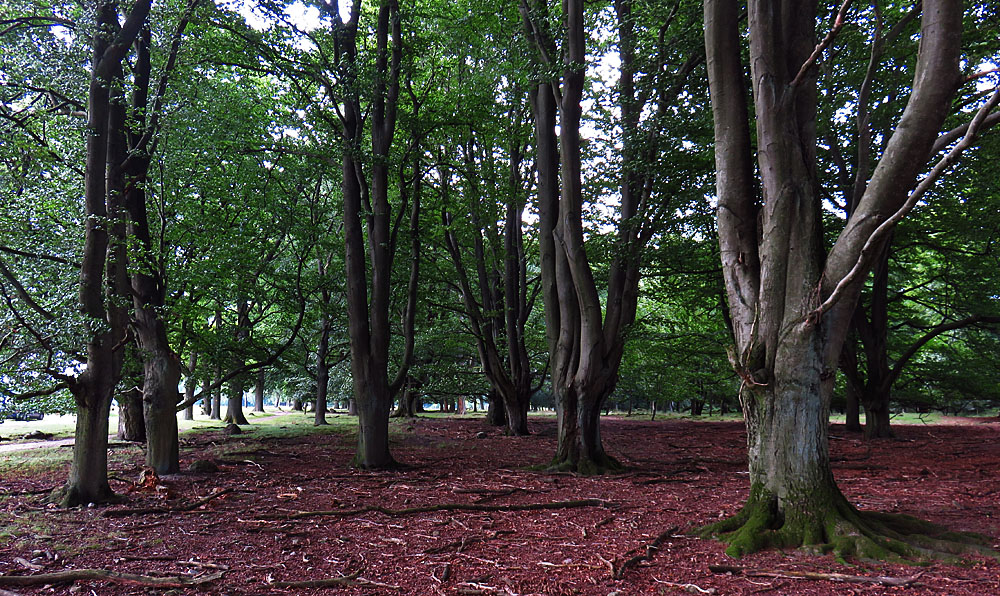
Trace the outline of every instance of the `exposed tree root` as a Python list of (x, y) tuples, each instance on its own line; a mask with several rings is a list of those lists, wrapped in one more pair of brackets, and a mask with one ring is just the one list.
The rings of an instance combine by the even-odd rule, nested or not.
[[(678, 527), (674, 526), (658, 535), (655, 540), (644, 547), (645, 553), (630, 557), (620, 564), (616, 564), (618, 559), (613, 562), (611, 566), (613, 579), (618, 580), (623, 579), (624, 575), (630, 568), (634, 567), (643, 562), (651, 561), (663, 542), (664, 542), (678, 531)], [(636, 549), (626, 554), (626, 556), (634, 552), (640, 549)]]
[(453, 511), (477, 511), (500, 512), (561, 509), (583, 507), (612, 507), (612, 502), (594, 498), (587, 499), (541, 503), (494, 505), (490, 505), (478, 503), (461, 503), (441, 504), (400, 509), (391, 509), (379, 506), (370, 506), (353, 509), (330, 510), (322, 511), (301, 511), (289, 514), (258, 515), (258, 519), (273, 520), (292, 520), (315, 517), (347, 517), (375, 512), (394, 517), (430, 512)]
[(223, 572), (194, 577), (174, 576), (168, 576), (160, 577), (118, 572), (102, 569), (76, 569), (51, 573), (23, 576), (0, 576), (0, 586), (28, 586), (69, 583), (77, 581), (108, 581), (114, 583), (167, 588), (183, 588), (202, 585), (215, 581), (223, 576)]
[(192, 511), (211, 501), (228, 493), (233, 492), (234, 488), (226, 488), (217, 491), (207, 496), (185, 504), (171, 507), (159, 507), (107, 510), (100, 515), (109, 518), (153, 514), (172, 513)]
[(697, 530), (704, 537), (715, 536), (728, 543), (727, 554), (735, 558), (769, 548), (794, 548), (803, 547), (823, 552), (831, 552), (841, 561), (851, 558), (866, 560), (890, 560), (953, 559), (965, 554), (998, 555), (989, 548), (989, 538), (975, 534), (950, 532), (940, 526), (908, 516), (857, 511), (834, 486), (826, 499), (802, 499), (805, 504), (798, 510), (779, 511), (776, 498), (755, 487), (743, 509), (733, 517)]
[(920, 572), (910, 577), (866, 576), (860, 576), (836, 573), (825, 573), (784, 570), (780, 571), (774, 570), (754, 569), (726, 566), (708, 566), (713, 573), (729, 573), (735, 575), (745, 575), (749, 577), (764, 577), (786, 579), (799, 579), (816, 580), (862, 584), (872, 584), (897, 587), (902, 587), (915, 585), (924, 572)]
[(292, 581), (271, 581), (268, 585), (275, 588), (291, 588), (295, 589), (306, 588), (321, 588), (338, 587), (367, 586), (393, 590), (402, 590), (401, 586), (382, 583), (373, 581), (360, 577), (360, 570), (346, 576), (316, 580)]

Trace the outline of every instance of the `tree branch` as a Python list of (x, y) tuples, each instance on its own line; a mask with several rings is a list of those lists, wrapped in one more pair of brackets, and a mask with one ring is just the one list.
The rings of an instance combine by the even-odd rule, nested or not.
[(29, 586), (70, 583), (77, 581), (108, 581), (113, 583), (165, 588), (184, 588), (203, 585), (222, 578), (224, 571), (198, 577), (169, 576), (163, 577), (147, 576), (101, 569), (75, 569), (51, 573), (25, 576), (0, 576), (0, 586)]
[(923, 335), (908, 348), (896, 361), (890, 373), (887, 382), (890, 387), (897, 380), (912, 357), (927, 343), (932, 339), (946, 332), (974, 325), (979, 323), (1000, 324), (1000, 316), (986, 316), (977, 314), (960, 320), (947, 323), (941, 323)]
[(2, 258), (0, 258), (0, 276), (8, 280), (14, 287), (19, 297), (30, 307), (49, 321), (53, 321), (56, 317), (39, 304), (28, 292), (6, 265)]
[(837, 284), (830, 296), (817, 308), (808, 315), (808, 319), (815, 323), (840, 300), (857, 278), (867, 271), (868, 264), (878, 246), (894, 228), (899, 221), (908, 214), (920, 199), (935, 183), (950, 166), (954, 164), (963, 152), (971, 146), (977, 135), (979, 129), (989, 113), (1000, 103), (1000, 90), (996, 90), (987, 103), (983, 105), (969, 124), (962, 140), (938, 162), (927, 176), (914, 189), (899, 210), (879, 225), (871, 234), (862, 249), (856, 262), (852, 268)]
[(815, 65), (823, 51), (830, 45), (842, 29), (845, 23), (844, 17), (853, 0), (845, 0), (838, 12), (835, 18), (833, 26), (824, 39), (815, 48), (813, 52), (801, 67), (796, 76), (789, 85), (790, 89), (798, 86), (805, 77), (808, 70)]

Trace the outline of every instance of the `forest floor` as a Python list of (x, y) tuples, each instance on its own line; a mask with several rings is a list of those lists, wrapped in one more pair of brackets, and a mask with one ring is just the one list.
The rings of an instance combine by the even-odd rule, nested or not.
[[(743, 428), (741, 423), (609, 418), (602, 423), (605, 446), (629, 468), (625, 473), (595, 478), (535, 471), (555, 452), (555, 421), (550, 418), (530, 418), (531, 437), (509, 438), (479, 418), (425, 418), (393, 423), (393, 452), (407, 467), (386, 473), (350, 469), (356, 438), (351, 420), (342, 415), (330, 427), (314, 429), (303, 416), (286, 416), (233, 436), (209, 430), (182, 438), (182, 467), (200, 459), (214, 461), (220, 470), (136, 481), (143, 467), (141, 448), (121, 447), (111, 450), (112, 487), (126, 498), (125, 504), (59, 511), (42, 504), (43, 494), (65, 479), (69, 449), (52, 449), (0, 456), (0, 506), (0, 575), (23, 575), (89, 569), (172, 578), (173, 589), (95, 580), (30, 587), (0, 586), (16, 594), (262, 594), (579, 595), (700, 594), (860, 594), (977, 595), (1000, 594), (1000, 562), (975, 556), (959, 563), (930, 562), (920, 566), (858, 561), (840, 565), (831, 555), (770, 551), (735, 560), (725, 556), (722, 543), (689, 536), (685, 531), (736, 513), (748, 491)], [(830, 430), (835, 477), (846, 496), (861, 509), (911, 514), (958, 530), (985, 533), (1000, 549), (1000, 421), (968, 419), (942, 425), (897, 425), (898, 440), (865, 443), (836, 424)], [(276, 581), (335, 580), (342, 585), (318, 589), (284, 588)], [(905, 584), (846, 583), (833, 574)], [(157, 513), (155, 509), (190, 509)]]

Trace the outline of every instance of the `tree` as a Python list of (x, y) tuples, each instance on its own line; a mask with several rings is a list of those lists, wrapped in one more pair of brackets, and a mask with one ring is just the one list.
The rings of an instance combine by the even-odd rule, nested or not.
[(122, 78), (122, 61), (143, 27), (151, 7), (150, 0), (138, 0), (121, 24), (116, 5), (101, 3), (95, 7), (97, 29), (93, 33), (93, 57), (88, 99), (88, 135), (84, 197), (86, 217), (83, 260), (80, 270), (80, 306), (87, 319), (88, 331), (85, 367), (79, 375), (65, 378), (78, 406), (73, 461), (66, 485), (52, 496), (64, 507), (107, 501), (113, 497), (107, 474), (108, 419), (112, 395), (121, 375), (127, 313), (121, 302), (127, 295), (123, 196), (125, 148), (118, 141), (126, 123), (112, 106), (112, 89)]
[(716, 145), (719, 244), (736, 345), (729, 356), (741, 381), (740, 398), (747, 427), (751, 487), (747, 503), (737, 516), (707, 528), (708, 532), (725, 533), (732, 556), (774, 545), (828, 544), (841, 554), (876, 558), (915, 552), (905, 543), (912, 535), (931, 532), (929, 525), (857, 511), (838, 490), (830, 470), (827, 435), (828, 413), (838, 361), (865, 277), (891, 231), (971, 140), (981, 120), (996, 104), (996, 95), (977, 114), (965, 137), (914, 187), (963, 78), (959, 70), (963, 10), (957, 2), (924, 1), (918, 52), (908, 101), (880, 159), (831, 250), (824, 251), (816, 166), (816, 62), (844, 24), (849, 1), (836, 13), (832, 30), (818, 46), (815, 42), (816, 7), (793, 2), (752, 0), (749, 5), (749, 61), (756, 132), (757, 184), (754, 166), (737, 3), (727, 0), (705, 0), (705, 38)]
[[(357, 40), (362, 2), (352, 2), (349, 18), (342, 20), (337, 3), (324, 5), (333, 23), (337, 51), (342, 61), (338, 66), (339, 86), (344, 89), (341, 118), (344, 148), (342, 156), (347, 303), (354, 399), (359, 417), (359, 441), (354, 463), (363, 468), (384, 468), (396, 466), (388, 445), (388, 421), (394, 396), (403, 385), (409, 363), (405, 359), (392, 382), (388, 377), (389, 343), (391, 331), (389, 316), (392, 265), (395, 245), (389, 194), (389, 157), (396, 125), (400, 86), (400, 72), (403, 49), (399, 6), (395, 0), (380, 0), (375, 29), (375, 49), (370, 114), (363, 111), (360, 73), (362, 69)], [(366, 163), (362, 144), (370, 133), (372, 162)]]
[[(535, 124), (542, 293), (545, 304), (552, 384), (556, 402), (559, 432), (553, 467), (591, 473), (620, 467), (604, 450), (600, 434), (601, 406), (616, 386), (627, 333), (635, 319), (642, 252), (668, 210), (668, 198), (654, 192), (656, 147), (645, 145), (641, 124), (658, 123), (685, 87), (685, 80), (699, 60), (700, 50), (690, 58), (673, 61), (660, 46), (645, 72), (656, 74), (646, 91), (636, 87), (636, 30), (631, 1), (615, 3), (623, 68), (618, 86), (623, 130), (617, 232), (607, 273), (606, 290), (601, 291), (586, 249), (583, 219), (584, 198), (581, 122), (587, 60), (584, 3), (580, 0), (562, 2), (561, 24), (562, 40), (557, 49), (548, 2), (522, 0), (520, 8), (526, 31), (540, 67), (531, 98)], [(665, 14), (656, 35), (665, 38), (674, 16)], [(658, 117), (642, 122), (642, 113), (651, 112)], [(557, 112), (559, 125), (557, 151), (555, 127)], [(670, 41), (683, 40), (683, 32)]]
[[(524, 153), (522, 133), (524, 93), (514, 88), (508, 115), (512, 130), (504, 133), (510, 137), (504, 148), (485, 132), (479, 132), (462, 145), (464, 190), (461, 194), (465, 200), (460, 216), (456, 220), (449, 190), (453, 183), (448, 167), (440, 170), (446, 246), (455, 268), (466, 315), (483, 370), (491, 385), (491, 393), (502, 402), (508, 434), (518, 436), (528, 435), (527, 416), (531, 396), (539, 387), (534, 386), (535, 371), (530, 358), (526, 333), (535, 293), (528, 281), (528, 254), (525, 248), (523, 213), (525, 208), (522, 167)], [(467, 270), (458, 232), (459, 222), (467, 220), (471, 223), (473, 276)], [(506, 184), (498, 183), (497, 167), (507, 169)], [(506, 164), (497, 164), (496, 155), (506, 152)]]
[(164, 247), (155, 248), (148, 218), (147, 195), (148, 175), (160, 128), (164, 96), (170, 76), (176, 63), (182, 37), (198, 0), (191, 0), (172, 35), (170, 50), (151, 105), (149, 100), (151, 69), (151, 32), (148, 26), (143, 28), (136, 41), (136, 58), (131, 105), (126, 106), (123, 88), (115, 108), (125, 125), (116, 131), (122, 137), (117, 141), (128, 148), (129, 154), (121, 166), (125, 172), (124, 200), (128, 213), (128, 234), (138, 244), (131, 274), (131, 292), (133, 299), (133, 325), (143, 367), (142, 400), (147, 442), (146, 463), (160, 474), (179, 473), (179, 450), (176, 408), (181, 371), (179, 356), (170, 347), (165, 311), (167, 292)]

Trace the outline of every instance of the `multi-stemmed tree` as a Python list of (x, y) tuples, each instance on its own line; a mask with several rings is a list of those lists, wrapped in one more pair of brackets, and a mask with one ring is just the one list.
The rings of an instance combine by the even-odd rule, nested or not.
[[(822, 204), (818, 190), (816, 120), (818, 102), (816, 62), (844, 24), (849, 2), (835, 13), (831, 30), (820, 44), (816, 43), (817, 6), (788, 1), (756, 0), (749, 2), (749, 82), (746, 75), (739, 6), (730, 0), (708, 0), (705, 4), (705, 41), (715, 128), (719, 236), (722, 264), (736, 344), (730, 358), (742, 381), (740, 396), (748, 433), (751, 492), (740, 514), (708, 529), (713, 532), (729, 532), (729, 554), (741, 554), (769, 545), (829, 544), (842, 553), (881, 557), (892, 551), (907, 555), (906, 540), (919, 541), (911, 536), (932, 531), (927, 526), (857, 511), (836, 487), (830, 467), (827, 436), (829, 406), (842, 348), (865, 279), (892, 230), (972, 139), (979, 124), (997, 102), (996, 93), (977, 115), (962, 141), (923, 176), (932, 147), (964, 78), (960, 71), (963, 11), (959, 2), (924, 1), (920, 37), (909, 98), (873, 171), (861, 181), (864, 188), (831, 249), (824, 248)], [(753, 120), (746, 104), (748, 82), (753, 100)]]

